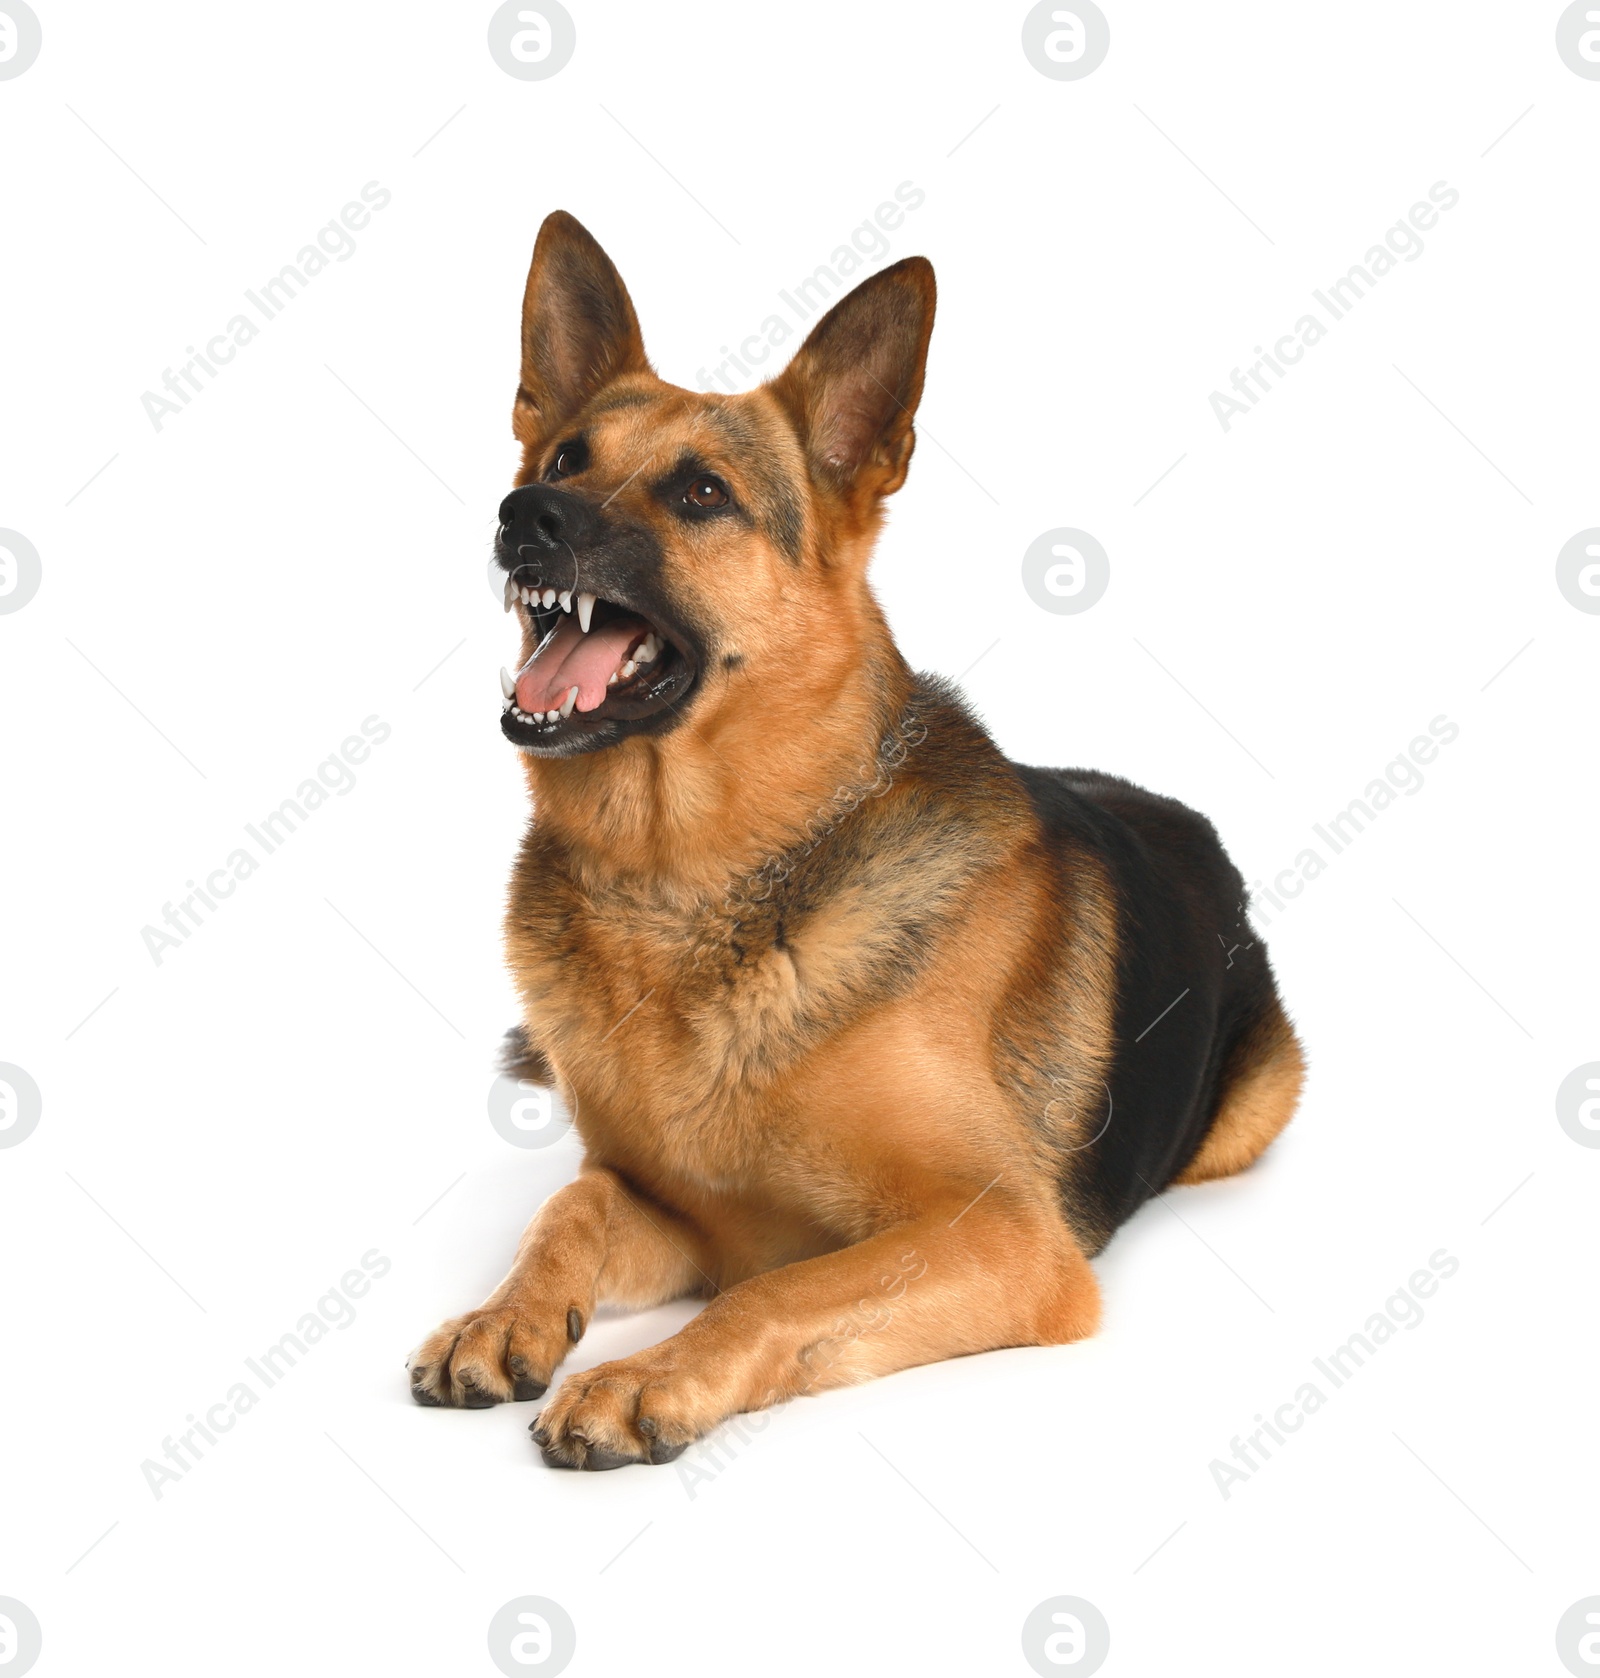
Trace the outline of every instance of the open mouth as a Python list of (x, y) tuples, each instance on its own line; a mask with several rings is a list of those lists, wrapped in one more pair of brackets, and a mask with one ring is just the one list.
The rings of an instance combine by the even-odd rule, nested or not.
[(505, 579), (505, 607), (516, 606), (529, 631), (534, 653), (514, 675), (502, 669), (502, 731), (516, 744), (529, 750), (551, 749), (559, 752), (608, 743), (679, 702), (692, 687), (697, 669), (687, 645), (663, 626), (629, 605), (588, 592), (541, 587), (531, 567), (520, 567)]

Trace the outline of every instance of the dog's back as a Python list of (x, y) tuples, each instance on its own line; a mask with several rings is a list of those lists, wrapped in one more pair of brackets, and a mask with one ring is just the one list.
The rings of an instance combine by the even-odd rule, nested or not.
[(1180, 802), (1095, 770), (1035, 768), (1007, 761), (957, 693), (936, 678), (918, 678), (911, 705), (928, 732), (876, 820), (889, 824), (901, 792), (917, 815), (928, 863), (906, 867), (934, 878), (933, 859), (958, 845), (991, 851), (970, 877), (974, 903), (995, 893), (997, 880), (1026, 881), (1012, 908), (1027, 929), (1005, 955), (979, 928), (990, 923), (974, 913), (945, 911), (946, 938), (926, 945), (928, 963), (972, 970), (1004, 965), (988, 987), (991, 1060), (1016, 1119), (1037, 1137), (1044, 1168), (1054, 1171), (1063, 1215), (1086, 1252), (1097, 1252), (1142, 1203), (1175, 1181), (1196, 1182), (1242, 1169), (1257, 1158), (1293, 1115), (1304, 1063), (1278, 994), (1264, 945), (1247, 922), (1245, 885), (1209, 820)]
[[(1298, 1091), (1299, 1051), (1282, 1009), (1264, 946), (1246, 923), (1244, 883), (1208, 820), (1181, 803), (1098, 771), (1017, 766), (1017, 770), (1051, 845), (1100, 860), (1113, 895), (1116, 940), (1114, 1042), (1095, 1139), (1071, 1152), (1064, 1163), (1064, 1191), (1070, 1218), (1097, 1249), (1142, 1203), (1178, 1177), (1191, 1181), (1244, 1168), (1288, 1121)], [(1271, 1115), (1252, 1114), (1248, 1138), (1228, 1121), (1229, 1096), (1248, 1083), (1259, 1084), (1271, 1064), (1284, 1097)]]

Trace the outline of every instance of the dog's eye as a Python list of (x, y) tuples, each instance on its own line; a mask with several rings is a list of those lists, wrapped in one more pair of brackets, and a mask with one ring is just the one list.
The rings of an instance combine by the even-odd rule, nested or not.
[(579, 473), (587, 467), (589, 459), (587, 446), (579, 439), (559, 446), (547, 474), (548, 478), (559, 478)]
[(701, 508), (712, 509), (726, 506), (731, 498), (726, 487), (717, 477), (706, 475), (695, 479), (685, 492), (684, 499), (690, 505)]

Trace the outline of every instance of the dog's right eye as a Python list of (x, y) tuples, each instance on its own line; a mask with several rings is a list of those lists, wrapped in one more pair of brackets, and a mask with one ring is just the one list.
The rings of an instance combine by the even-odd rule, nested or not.
[(573, 475), (584, 470), (588, 464), (588, 448), (580, 439), (559, 445), (546, 477), (553, 479)]
[(690, 484), (683, 497), (687, 504), (705, 510), (711, 510), (726, 506), (730, 499), (729, 492), (720, 479), (710, 475), (701, 475)]

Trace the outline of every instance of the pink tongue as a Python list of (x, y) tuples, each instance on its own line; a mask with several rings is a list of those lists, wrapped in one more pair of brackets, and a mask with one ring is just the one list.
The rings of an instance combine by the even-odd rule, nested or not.
[(623, 663), (630, 648), (649, 632), (648, 625), (633, 615), (623, 615), (592, 628), (586, 635), (581, 629), (575, 613), (564, 616), (558, 628), (539, 654), (518, 674), (516, 681), (516, 705), (530, 713), (560, 708), (574, 685), (580, 690), (575, 709), (584, 712), (596, 709), (605, 698), (609, 676)]

